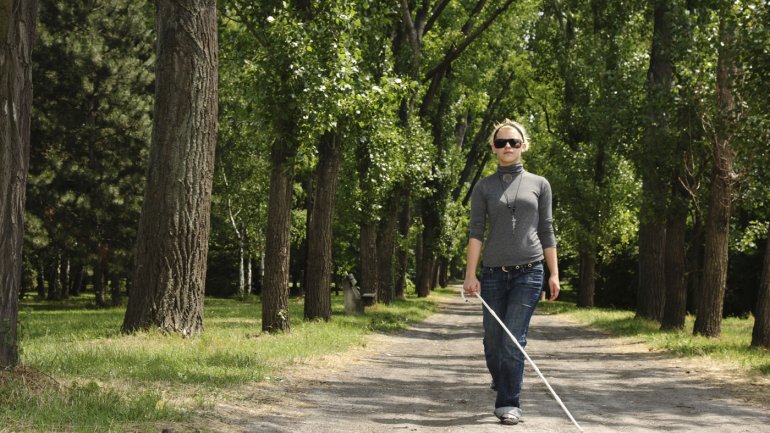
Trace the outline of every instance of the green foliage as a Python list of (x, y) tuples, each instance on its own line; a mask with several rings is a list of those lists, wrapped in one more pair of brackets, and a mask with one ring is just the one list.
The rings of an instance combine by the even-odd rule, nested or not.
[[(537, 85), (537, 95), (549, 102), (531, 108), (539, 113), (532, 128), (536, 152), (525, 155), (551, 182), (554, 193), (554, 217), (559, 240), (560, 254), (573, 258), (582, 250), (596, 250), (604, 262), (611, 262), (613, 256), (635, 241), (639, 185), (629, 152), (638, 138), (636, 119), (643, 90), (648, 45), (642, 42), (649, 34), (640, 1), (622, 5), (610, 4), (606, 10), (590, 9), (588, 4), (581, 2), (564, 3), (564, 10), (544, 10), (532, 27), (533, 36), (529, 43), (530, 59), (538, 75), (532, 79)], [(548, 124), (542, 109), (552, 110)], [(626, 12), (618, 13), (614, 7), (627, 8)]]
[(59, 255), (83, 263), (94, 262), (98, 244), (106, 245), (116, 273), (127, 274), (143, 192), (145, 163), (151, 128), (153, 65), (151, 7), (146, 1), (121, 1), (78, 3), (60, 1), (45, 2), (40, 5), (37, 41), (33, 53), (33, 79), (34, 91), (31, 154), (27, 204), (28, 224), (25, 236), (25, 258), (28, 264), (52, 259)]

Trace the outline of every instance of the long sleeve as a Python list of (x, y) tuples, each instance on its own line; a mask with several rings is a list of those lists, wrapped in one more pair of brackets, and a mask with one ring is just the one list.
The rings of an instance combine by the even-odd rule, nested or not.
[(469, 238), (477, 239), (483, 242), (487, 211), (486, 206), (486, 201), (484, 197), (482, 184), (480, 182), (475, 185), (471, 195), (471, 205), (469, 229)]
[(543, 249), (557, 246), (553, 227), (552, 204), (552, 194), (549, 182), (543, 178), (541, 189), (539, 196), (538, 203), (539, 218), (538, 221), (537, 234)]

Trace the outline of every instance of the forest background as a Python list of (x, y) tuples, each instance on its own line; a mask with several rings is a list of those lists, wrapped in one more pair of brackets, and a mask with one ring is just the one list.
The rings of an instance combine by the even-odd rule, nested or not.
[[(206, 297), (261, 296), (263, 331), (290, 330), (288, 298), (304, 296), (304, 318), (330, 320), (330, 287), (352, 272), (364, 290), (385, 305), (412, 292), (421, 297), (463, 275), (469, 193), (479, 178), (495, 171), (486, 140), (495, 123), (507, 117), (523, 122), (532, 137), (531, 151), (525, 154), (525, 169), (548, 178), (552, 186), (562, 279), (576, 290), (579, 307), (610, 306), (635, 310), (638, 316), (659, 321), (664, 328), (683, 328), (687, 312), (697, 315), (693, 332), (718, 337), (723, 316), (756, 317), (753, 344), (767, 346), (770, 341), (770, 250), (767, 245), (770, 195), (770, 3), (766, 1), (451, 0), (383, 2), (363, 0), (271, 2), (218, 1), (213, 36), (216, 56), (207, 58), (218, 74), (218, 97), (207, 101), (219, 109), (212, 166), (196, 154), (152, 155), (159, 127), (177, 111), (157, 109), (156, 64), (174, 61), (173, 50), (163, 52), (162, 7), (145, 1), (94, 0), (81, 2), (40, 1), (30, 67), (33, 89), (21, 278), (17, 293), (2, 291), (4, 312), (11, 294), (55, 301), (93, 291), (97, 306), (122, 305), (145, 288), (138, 252), (157, 235), (139, 230), (140, 218), (153, 218), (152, 206), (171, 198), (143, 202), (148, 175), (176, 157), (191, 164), (194, 182), (210, 180), (210, 214), (206, 212), (196, 256), (206, 258), (192, 273), (205, 276)], [(191, 302), (188, 311), (160, 310), (152, 327), (194, 335), (203, 329), (202, 303)], [(138, 312), (146, 307), (129, 305), (123, 330), (150, 327)], [(197, 285), (176, 282), (177, 299), (194, 299)], [(214, 2), (191, 2), (213, 10)], [(194, 197), (207, 204), (206, 191)]]

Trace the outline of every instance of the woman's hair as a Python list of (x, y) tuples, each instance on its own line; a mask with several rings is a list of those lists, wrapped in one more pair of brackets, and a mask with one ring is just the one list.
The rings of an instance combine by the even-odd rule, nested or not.
[(529, 146), (529, 141), (530, 139), (523, 125), (507, 118), (501, 122), (496, 124), (492, 132), (488, 138), (488, 142), (490, 146), (494, 147), (494, 141), (497, 136), (499, 130), (506, 127), (511, 128), (518, 131), (521, 135), (523, 140), (522, 148), (522, 152), (527, 151)]

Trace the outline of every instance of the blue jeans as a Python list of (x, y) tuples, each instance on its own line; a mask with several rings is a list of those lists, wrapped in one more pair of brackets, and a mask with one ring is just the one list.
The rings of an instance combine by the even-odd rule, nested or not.
[[(481, 296), (518, 340), (522, 347), (526, 347), (526, 336), (531, 318), (539, 299), (543, 284), (543, 265), (539, 264), (527, 269), (504, 271), (499, 269), (483, 268), (481, 279)], [(495, 408), (507, 408), (520, 407), (520, 396), (522, 387), (525, 358), (494, 317), (484, 308), (483, 315), (484, 337), (484, 349), (487, 366), (497, 389)]]

